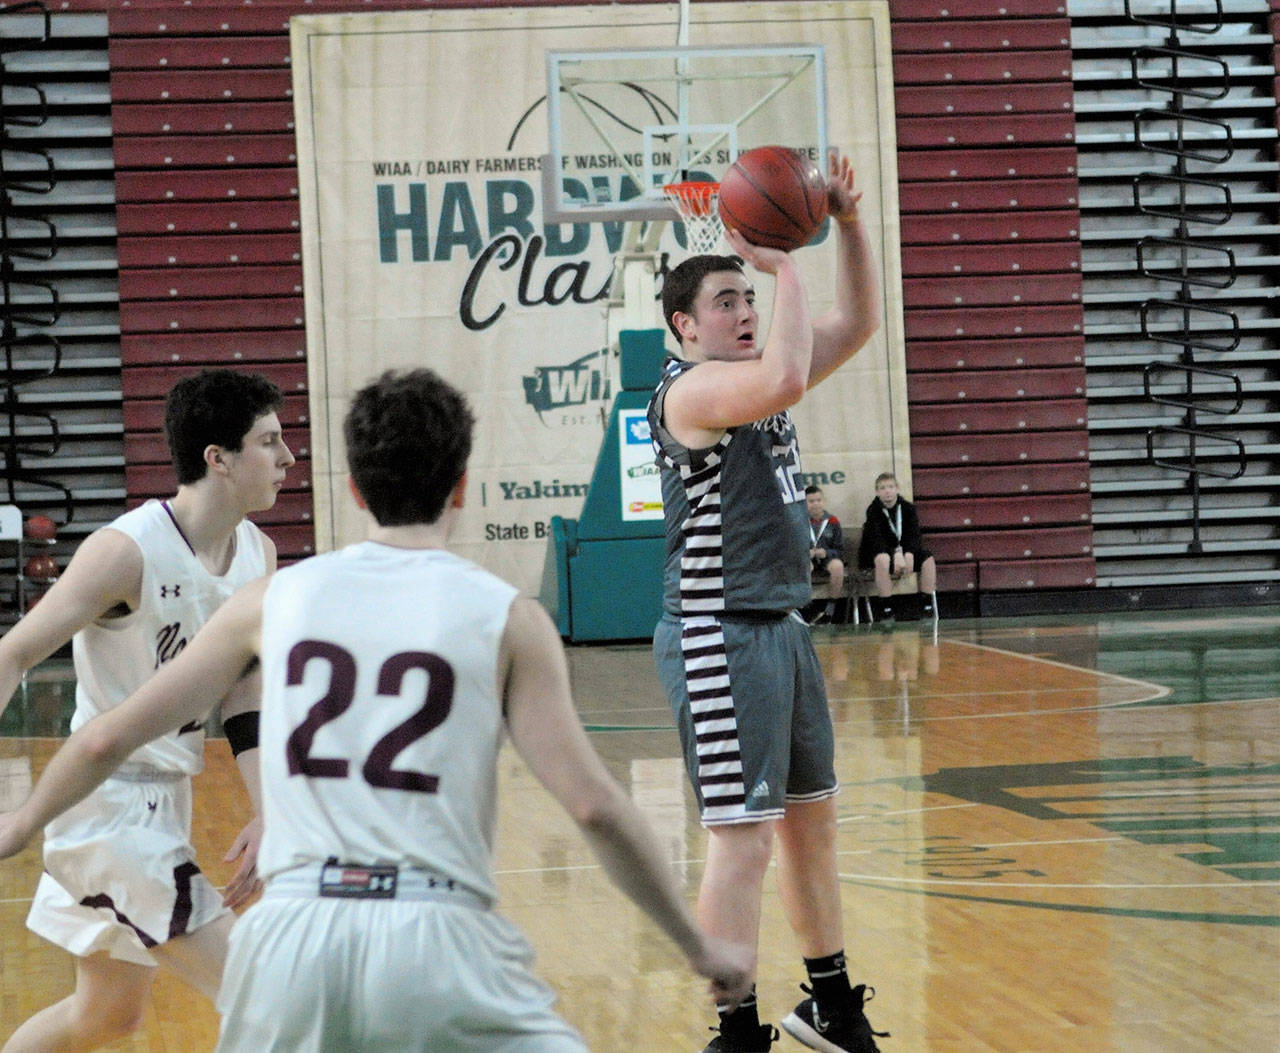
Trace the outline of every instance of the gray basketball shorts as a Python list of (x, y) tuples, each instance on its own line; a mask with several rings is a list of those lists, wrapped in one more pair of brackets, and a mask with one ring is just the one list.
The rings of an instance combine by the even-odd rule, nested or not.
[(782, 818), (787, 802), (814, 801), (833, 796), (839, 788), (834, 769), (833, 731), (822, 672), (806, 625), (793, 613), (777, 620), (743, 620), (703, 615), (683, 618), (664, 614), (654, 634), (654, 652), (658, 675), (667, 693), (680, 735), (687, 768), (705, 826)]

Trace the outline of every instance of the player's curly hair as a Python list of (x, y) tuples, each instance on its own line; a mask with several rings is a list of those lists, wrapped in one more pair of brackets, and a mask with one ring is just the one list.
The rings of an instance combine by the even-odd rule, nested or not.
[(465, 470), (471, 449), (474, 417), (463, 395), (429, 368), (408, 371), (388, 371), (354, 395), (344, 426), (348, 464), (356, 486), (374, 517), (381, 526), (397, 526), (436, 522), (452, 491)]
[(173, 387), (166, 398), (164, 428), (177, 480), (180, 486), (196, 482), (205, 476), (207, 469), (204, 452), (209, 445), (217, 445), (228, 451), (239, 452), (243, 447), (243, 440), (259, 418), (283, 408), (283, 395), (276, 385), (262, 376), (225, 369), (209, 369), (181, 379)]
[(729, 271), (744, 273), (742, 258), (735, 255), (697, 255), (683, 261), (665, 276), (662, 291), (662, 302), (664, 318), (678, 345), (681, 345), (681, 336), (673, 321), (676, 312), (690, 314), (703, 280), (708, 274)]

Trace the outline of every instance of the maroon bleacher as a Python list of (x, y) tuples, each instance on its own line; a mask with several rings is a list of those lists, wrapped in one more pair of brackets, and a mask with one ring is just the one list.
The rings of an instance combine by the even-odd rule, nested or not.
[(984, 464), (1001, 465), (1076, 460), (1088, 464), (1088, 434), (1082, 429), (1078, 431), (991, 434), (977, 433), (958, 435), (914, 436), (912, 440), (913, 468), (918, 469), (959, 464)]
[(205, 4), (180, 7), (115, 6), (109, 13), (109, 47), (116, 181), (127, 493), (131, 501), (166, 492), (174, 486), (161, 435), (161, 399), (176, 378), (208, 365), (231, 365), (268, 376), (285, 391), (284, 432), (298, 462), (276, 507), (260, 517), (286, 562), (314, 552), (304, 320), (296, 161), (287, 20), (295, 5)]
[(914, 495), (944, 591), (1081, 587), (1093, 584), (1080, 266), (1078, 187), (1072, 106), (1070, 29), (1063, 5), (1030, 0), (1012, 9), (982, 0), (956, 5), (923, 0), (898, 0), (890, 6), (896, 83), (905, 329)]
[(121, 295), (132, 300), (162, 300), (176, 298), (189, 300), (201, 297), (244, 297), (257, 295), (278, 296), (301, 296), (303, 290), (301, 265), (214, 269), (203, 268), (184, 270), (171, 268), (133, 269), (121, 275), (119, 285)]
[(915, 402), (966, 401), (1069, 398), (1084, 396), (1084, 387), (1073, 371), (1057, 368), (1036, 368), (1029, 366), (1015, 370), (963, 370), (911, 373), (908, 383), (909, 397)]

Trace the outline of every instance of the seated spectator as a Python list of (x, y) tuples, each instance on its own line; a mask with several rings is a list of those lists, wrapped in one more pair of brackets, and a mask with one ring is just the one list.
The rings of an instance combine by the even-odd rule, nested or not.
[(893, 582), (903, 576), (918, 573), (923, 617), (936, 618), (936, 568), (933, 555), (924, 548), (917, 512), (913, 504), (900, 496), (895, 475), (884, 471), (875, 480), (876, 498), (868, 507), (859, 549), (858, 564), (860, 568), (873, 570), (877, 592), (875, 614), (877, 620), (888, 621), (894, 619)]
[(811, 573), (828, 576), (828, 597), (825, 602), (815, 597), (805, 611), (806, 620), (812, 625), (831, 620), (834, 614), (835, 602), (842, 597), (845, 567), (843, 559), (843, 534), (839, 519), (825, 510), (824, 494), (820, 487), (811, 484), (805, 488), (806, 502), (810, 525), (810, 545)]

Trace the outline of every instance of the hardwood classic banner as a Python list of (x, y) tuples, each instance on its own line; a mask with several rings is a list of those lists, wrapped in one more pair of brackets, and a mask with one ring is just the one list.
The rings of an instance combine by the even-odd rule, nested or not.
[[(478, 419), (468, 495), (453, 547), (530, 593), (539, 587), (552, 515), (578, 516), (602, 441), (605, 419), (618, 387), (618, 364), (606, 314), (614, 263), (628, 230), (623, 219), (544, 223), (542, 169), (548, 149), (548, 52), (600, 50), (626, 54), (631, 49), (672, 48), (677, 41), (677, 4), (467, 9), (296, 17), (291, 27), (301, 204), (317, 544), (321, 552), (363, 537), (363, 519), (346, 492), (341, 426), (350, 394), (386, 369), (431, 367), (466, 392)], [(893, 103), (887, 5), (882, 2), (693, 4), (689, 45), (726, 47), (792, 44), (822, 47), (826, 98), (812, 100), (830, 142), (853, 159), (885, 289), (882, 326), (872, 342), (836, 376), (809, 394), (796, 411), (806, 478), (825, 486), (828, 507), (852, 522), (872, 497), (874, 474), (891, 467), (909, 489), (910, 472), (903, 347)], [(616, 84), (585, 90), (587, 121), (605, 135), (598, 150), (566, 150), (559, 174), (565, 186), (606, 204), (637, 196), (639, 189), (607, 144), (632, 142), (641, 126), (672, 124), (685, 101), (677, 89), (628, 83), (623, 101), (607, 94)], [(832, 303), (833, 236), (798, 250), (816, 314)], [(687, 255), (682, 225), (668, 224), (661, 232), (657, 278)], [(754, 275), (765, 333), (773, 289), (767, 276)], [(657, 161), (670, 137), (645, 137)]]

